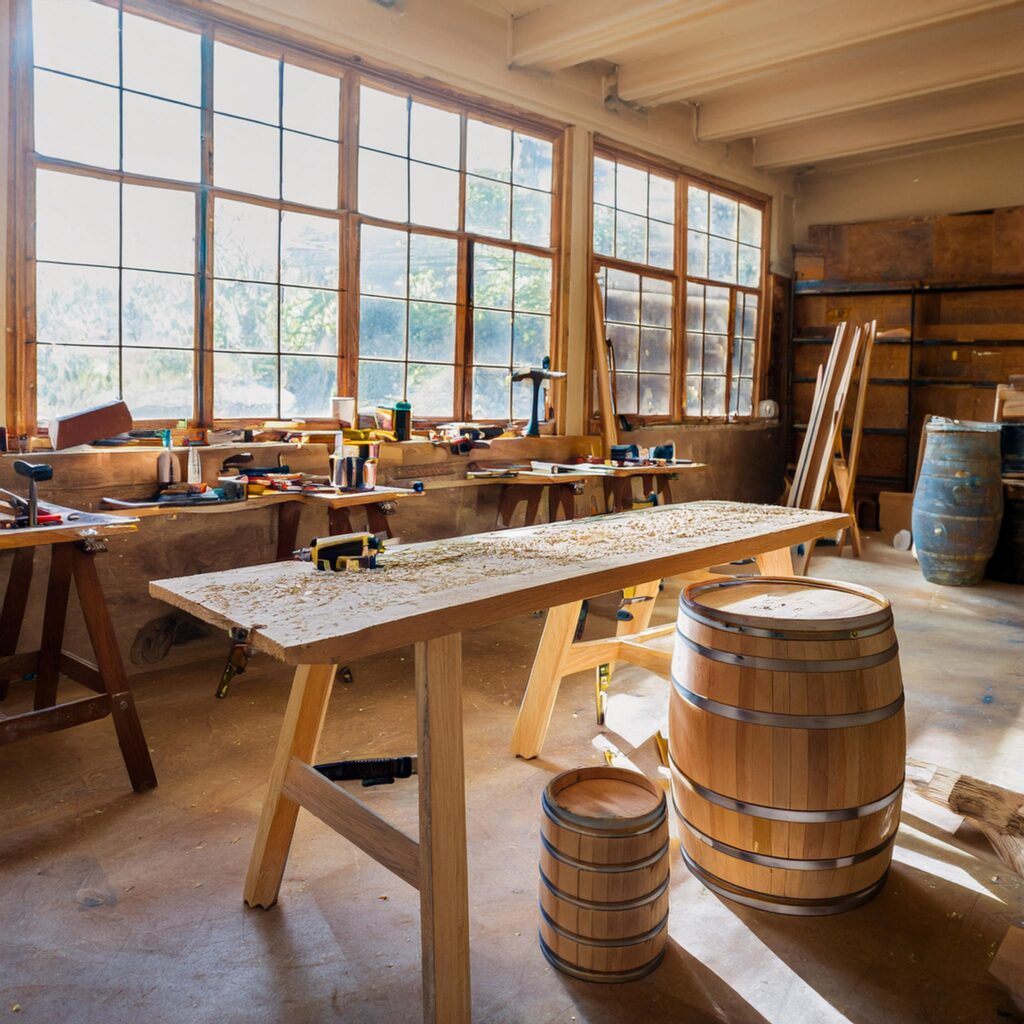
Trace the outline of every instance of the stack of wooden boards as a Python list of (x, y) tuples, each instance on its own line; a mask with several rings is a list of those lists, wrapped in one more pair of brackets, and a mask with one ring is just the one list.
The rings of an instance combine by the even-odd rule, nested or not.
[[(834, 481), (837, 499), (841, 509), (854, 517), (849, 531), (851, 547), (855, 556), (860, 557), (861, 547), (854, 506), (854, 491), (860, 455), (872, 352), (876, 331), (875, 320), (858, 327), (842, 320), (837, 326), (826, 365), (819, 367), (808, 426), (785, 503), (790, 507), (820, 510), (824, 504), (830, 479)], [(856, 403), (848, 453), (844, 448), (842, 432), (845, 413), (854, 379), (858, 381)], [(814, 547), (804, 552), (799, 569), (802, 573)]]
[(1024, 422), (1024, 375), (1010, 376), (1008, 385), (997, 385), (995, 409), (993, 418), (994, 422)]

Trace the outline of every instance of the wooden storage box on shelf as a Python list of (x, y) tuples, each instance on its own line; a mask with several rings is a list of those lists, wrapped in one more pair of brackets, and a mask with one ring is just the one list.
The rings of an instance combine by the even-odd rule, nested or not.
[(667, 810), (664, 793), (640, 774), (623, 769), (603, 766), (565, 771), (550, 782), (543, 793), (539, 891), (541, 948), (553, 966), (576, 977), (591, 981), (618, 982), (633, 980), (655, 970), (664, 955), (667, 933), (669, 867)]
[(786, 914), (815, 915), (835, 913), (862, 904), (879, 890), (889, 867), (899, 815), (905, 748), (902, 684), (889, 602), (867, 588), (816, 580), (764, 577), (750, 580), (713, 580), (689, 585), (681, 598), (670, 707), (669, 742), (673, 800), (680, 818), (681, 846), (686, 864), (713, 891), (747, 905)]

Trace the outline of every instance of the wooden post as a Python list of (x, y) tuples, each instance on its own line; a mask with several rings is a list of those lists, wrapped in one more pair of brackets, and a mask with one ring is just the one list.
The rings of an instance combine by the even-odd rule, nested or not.
[(59, 666), (64, 634), (68, 601), (71, 583), (73, 546), (69, 544), (56, 544), (51, 546), (50, 553), (51, 560), (45, 602), (41, 641), (35, 689), (34, 710), (52, 707), (56, 702), (59, 678)]
[(283, 794), (282, 790), (292, 756), (308, 763), (313, 760), (322, 730), (336, 671), (333, 665), (304, 665), (297, 667), (276, 750), (269, 782), (245, 883), (244, 898), (248, 906), (269, 908), (276, 902), (294, 831), (299, 805)]
[[(15, 653), (24, 619), (33, 573), (35, 547), (25, 547), (15, 549), (2, 608), (0, 612), (0, 657), (7, 657)], [(0, 701), (6, 697), (9, 679), (0, 679)]]
[(301, 501), (283, 501), (277, 507), (277, 543), (276, 560), (281, 561), (291, 559), (297, 546), (296, 542), (298, 526), (302, 508)]
[(527, 759), (538, 756), (542, 748), (556, 700), (567, 657), (571, 649), (580, 612), (582, 601), (574, 601), (549, 609), (537, 653), (514, 728), (511, 746), (512, 753)]
[(429, 1024), (469, 1024), (471, 1015), (468, 895), (462, 719), (461, 638), (460, 633), (415, 644), (415, 661), (418, 722), (418, 757), (420, 830), (419, 847), (424, 1023)]
[(754, 556), (761, 575), (768, 576), (794, 576), (794, 566), (790, 548), (786, 547)]

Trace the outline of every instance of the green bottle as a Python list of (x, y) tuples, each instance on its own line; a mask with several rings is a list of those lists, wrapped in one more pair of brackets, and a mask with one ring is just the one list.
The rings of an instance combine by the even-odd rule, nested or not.
[(394, 403), (393, 428), (398, 441), (408, 441), (411, 437), (411, 404), (407, 401), (401, 400)]

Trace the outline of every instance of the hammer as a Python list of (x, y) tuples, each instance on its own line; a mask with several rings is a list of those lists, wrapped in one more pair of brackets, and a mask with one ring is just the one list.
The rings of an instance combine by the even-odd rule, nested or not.
[(28, 526), (33, 527), (38, 526), (38, 496), (37, 485), (38, 481), (52, 480), (53, 473), (52, 466), (48, 464), (34, 464), (19, 460), (14, 462), (13, 467), (16, 473), (29, 479), (28, 508)]
[(532, 437), (539, 437), (539, 409), (541, 382), (546, 380), (564, 378), (568, 375), (564, 372), (556, 372), (549, 369), (550, 362), (549, 358), (545, 356), (542, 368), (534, 367), (514, 372), (511, 378), (512, 382), (531, 380), (533, 384), (532, 407), (531, 416), (523, 436)]

